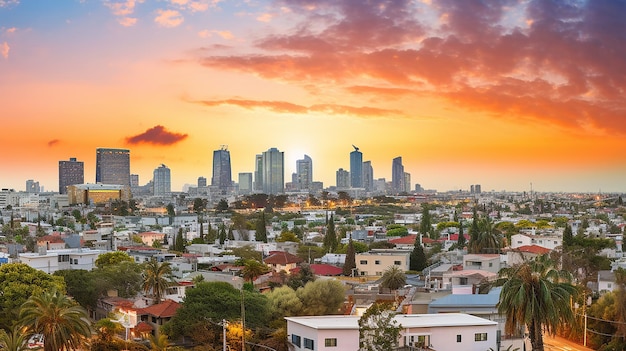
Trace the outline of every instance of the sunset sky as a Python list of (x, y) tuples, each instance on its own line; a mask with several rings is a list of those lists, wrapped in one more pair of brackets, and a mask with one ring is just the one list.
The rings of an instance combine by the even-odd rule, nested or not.
[(354, 143), (373, 164), (375, 178), (391, 179), (392, 159), (400, 155), (413, 183), (441, 191), (465, 189), (481, 183), (483, 191), (515, 191), (532, 190), (578, 192), (626, 192), (626, 2), (619, 0), (568, 1), (484, 0), (371, 0), (126, 0), (0, 0), (0, 187), (24, 191), (26, 179), (35, 179), (49, 191), (58, 191), (58, 161), (75, 157), (85, 163), (85, 182), (95, 182), (95, 149), (101, 147), (131, 149), (131, 170), (145, 185), (161, 163), (172, 169), (172, 190), (180, 191), (184, 184), (196, 184), (198, 176), (212, 177), (212, 152), (226, 144), (231, 153), (233, 180), (239, 172), (254, 172), (254, 156), (274, 146), (285, 153), (285, 179), (289, 182), (297, 160), (308, 154), (313, 160), (313, 180), (323, 181), (325, 187), (335, 185), (336, 169), (349, 169), (349, 154)]

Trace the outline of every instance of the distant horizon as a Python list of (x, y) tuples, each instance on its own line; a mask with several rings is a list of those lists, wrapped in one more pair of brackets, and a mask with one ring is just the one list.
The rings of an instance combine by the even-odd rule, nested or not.
[(95, 181), (95, 149), (101, 147), (131, 149), (131, 171), (146, 185), (156, 167), (165, 163), (172, 171), (172, 190), (196, 183), (199, 176), (212, 179), (212, 152), (227, 144), (231, 155), (233, 181), (239, 172), (254, 172), (254, 156), (274, 146), (285, 153), (285, 180), (295, 171), (295, 161), (307, 154), (313, 159), (313, 178), (327, 186), (335, 185), (335, 171), (350, 168), (349, 154), (356, 145), (374, 168), (374, 178), (391, 179), (392, 158), (400, 156), (413, 184), (443, 192), (469, 189), (471, 184), (481, 184), (483, 191), (530, 191), (530, 183), (537, 192), (626, 193), (626, 47), (626, 3), (614, 1), (545, 2), (540, 0), (479, 2), (438, 0), (396, 1), (181, 0), (146, 1), (126, 0), (86, 0), (76, 1), (0, 0), (0, 117), (3, 126), (0, 141), (0, 188), (25, 189), (25, 180), (34, 179), (47, 189), (58, 190), (58, 162), (74, 157), (85, 163), (85, 182)]

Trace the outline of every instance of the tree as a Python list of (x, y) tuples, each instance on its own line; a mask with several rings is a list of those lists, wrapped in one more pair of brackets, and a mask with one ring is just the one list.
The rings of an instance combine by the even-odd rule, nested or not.
[(261, 210), (261, 215), (259, 219), (256, 221), (255, 228), (256, 229), (255, 236), (256, 241), (261, 242), (267, 242), (267, 232), (266, 225), (265, 212)]
[(302, 302), (303, 306), (303, 314), (308, 316), (338, 314), (345, 298), (345, 287), (341, 282), (334, 280), (316, 280), (308, 283), (303, 287), (297, 289), (296, 293)]
[(112, 343), (116, 335), (124, 331), (125, 329), (123, 325), (118, 322), (114, 321), (109, 318), (102, 318), (93, 325), (97, 335), (97, 342), (104, 345), (108, 345)]
[(65, 283), (62, 277), (53, 276), (22, 263), (8, 263), (0, 266), (0, 327), (6, 329), (12, 325), (17, 318), (20, 306), (31, 296), (54, 288), (60, 291), (65, 291)]
[(359, 351), (384, 351), (396, 349), (398, 346), (399, 335), (402, 328), (394, 318), (395, 312), (392, 310), (393, 306), (390, 302), (381, 302), (372, 304), (358, 321), (359, 327)]
[(282, 286), (275, 289), (266, 294), (268, 301), (268, 305), (271, 312), (271, 316), (273, 321), (279, 320), (282, 322), (284, 317), (297, 316), (301, 314), (303, 309), (303, 305), (301, 300), (298, 297), (295, 290), (287, 286)]
[(280, 235), (274, 240), (277, 242), (294, 242), (299, 243), (300, 239), (296, 236), (294, 232), (290, 231), (282, 231)]
[(425, 255), (424, 250), (420, 241), (420, 236), (418, 235), (415, 240), (414, 247), (410, 255), (409, 267), (411, 271), (421, 271), (428, 266), (427, 260)]
[(566, 248), (572, 246), (574, 238), (573, 237), (573, 232), (572, 227), (568, 224), (567, 223), (563, 232), (563, 239), (562, 244), (563, 242), (563, 247)]
[[(432, 227), (432, 222), (430, 213), (429, 209), (429, 205), (425, 203), (422, 207), (422, 210), (420, 224), (420, 233), (424, 236), (428, 236), (431, 231)], [(435, 239), (437, 238), (432, 238)]]
[(65, 295), (54, 289), (33, 295), (23, 304), (19, 315), (21, 323), (26, 326), (35, 333), (42, 334), (44, 339), (44, 351), (53, 351), (78, 349), (84, 346), (92, 335), (91, 325), (86, 311), (76, 303)]
[(333, 215), (331, 215), (328, 222), (327, 227), (326, 233), (324, 237), (323, 245), (324, 249), (328, 252), (334, 252), (336, 249), (338, 244), (335, 230), (334, 219)]
[(300, 265), (300, 269), (297, 274), (292, 274), (289, 279), (287, 283), (288, 286), (295, 290), (301, 287), (304, 287), (309, 282), (315, 281), (316, 277), (313, 271), (308, 263), (303, 263)]
[(173, 250), (179, 252), (184, 252), (186, 244), (183, 235), (183, 228), (179, 228), (178, 232), (175, 239), (174, 246)]
[(462, 219), (459, 223), (459, 235), (457, 241), (457, 245), (458, 249), (462, 249), (464, 248), (466, 243), (466, 239), (464, 235), (463, 228), (463, 222)]
[(53, 276), (58, 276), (64, 279), (66, 286), (67, 294), (70, 296), (83, 307), (88, 310), (95, 310), (97, 301), (99, 295), (94, 277), (95, 275), (90, 271), (78, 269), (69, 269), (65, 270), (54, 271)]
[(143, 282), (142, 287), (144, 292), (153, 296), (156, 304), (160, 303), (162, 298), (165, 294), (168, 287), (172, 285), (171, 274), (172, 276), (171, 264), (168, 262), (158, 262), (154, 257), (151, 260), (145, 263), (144, 267)]
[(111, 251), (113, 252), (108, 252), (101, 254), (96, 258), (95, 263), (96, 268), (102, 268), (106, 266), (116, 265), (122, 262), (133, 262), (134, 264), (134, 259), (127, 253), (123, 251)]
[(381, 280), (381, 287), (394, 291), (406, 285), (406, 276), (404, 272), (398, 266), (394, 265), (386, 269), (383, 273)]
[(221, 199), (218, 203), (215, 208), (216, 212), (221, 213), (228, 211), (229, 207), (229, 205), (226, 199)]
[(133, 297), (141, 290), (142, 274), (142, 269), (140, 265), (134, 262), (123, 261), (116, 264), (103, 266), (102, 268), (97, 268), (92, 271), (94, 279), (96, 283), (96, 290), (98, 294), (102, 294), (108, 290), (116, 290), (118, 295), (118, 296), (128, 298)]
[(7, 351), (29, 351), (30, 349), (27, 342), (30, 334), (24, 332), (19, 324), (15, 324), (10, 328), (8, 334), (4, 329), (0, 329), (0, 349)]
[(166, 351), (170, 345), (168, 339), (167, 335), (162, 333), (158, 337), (150, 334), (149, 338), (150, 346), (151, 350), (160, 351)]
[(482, 219), (478, 220), (477, 227), (478, 227), (478, 231), (476, 235), (474, 235), (473, 240), (470, 240), (470, 245), (469, 249), (470, 253), (478, 254), (483, 253), (499, 253), (501, 240), (498, 232), (494, 228), (492, 223), (487, 217)]
[(506, 316), (505, 332), (509, 335), (518, 334), (523, 326), (527, 328), (533, 351), (544, 351), (543, 331), (553, 335), (559, 327), (568, 323), (573, 324), (575, 320), (570, 302), (572, 298), (576, 298), (578, 293), (577, 289), (572, 283), (572, 276), (569, 272), (562, 270), (557, 270), (555, 263), (546, 254), (529, 261), (525, 261), (513, 266), (500, 270), (497, 284), (502, 286), (498, 308), (499, 313)]
[(351, 238), (350, 238), (347, 249), (346, 253), (345, 262), (343, 268), (343, 275), (346, 276), (352, 276), (354, 275), (354, 271), (356, 268), (356, 254), (353, 242)]
[(169, 223), (170, 225), (173, 223), (173, 219), (176, 215), (175, 208), (173, 204), (171, 203), (169, 203), (166, 207), (167, 214), (169, 218)]
[(245, 260), (243, 269), (242, 270), (242, 274), (243, 278), (247, 281), (252, 282), (259, 276), (269, 272), (269, 267), (263, 263), (253, 259)]

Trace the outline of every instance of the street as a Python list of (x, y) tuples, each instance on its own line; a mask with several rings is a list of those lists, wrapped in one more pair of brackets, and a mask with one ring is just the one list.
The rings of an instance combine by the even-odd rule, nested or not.
[(548, 335), (544, 335), (544, 345), (546, 351), (594, 351), (591, 349), (577, 344), (561, 337), (556, 336), (552, 337)]

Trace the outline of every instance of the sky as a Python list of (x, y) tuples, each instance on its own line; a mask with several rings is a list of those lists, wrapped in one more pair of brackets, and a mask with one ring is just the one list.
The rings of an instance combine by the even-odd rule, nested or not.
[(50, 191), (58, 191), (58, 161), (75, 157), (85, 165), (85, 182), (95, 182), (96, 147), (130, 149), (132, 173), (144, 184), (151, 180), (154, 169), (165, 163), (172, 171), (172, 191), (180, 191), (185, 184), (195, 184), (200, 176), (212, 179), (212, 152), (226, 145), (231, 155), (233, 180), (241, 172), (253, 172), (255, 155), (274, 147), (284, 152), (286, 182), (305, 153), (313, 159), (313, 179), (333, 187), (338, 168), (349, 169), (349, 154), (355, 144), (374, 168), (374, 177), (391, 180), (392, 159), (401, 156), (412, 183), (440, 191), (469, 190), (471, 184), (481, 184), (483, 191), (609, 192), (626, 192), (626, 0), (563, 1), (505, 0), (85, 0), (0, 0), (0, 187), (24, 191), (26, 179), (34, 179)]

